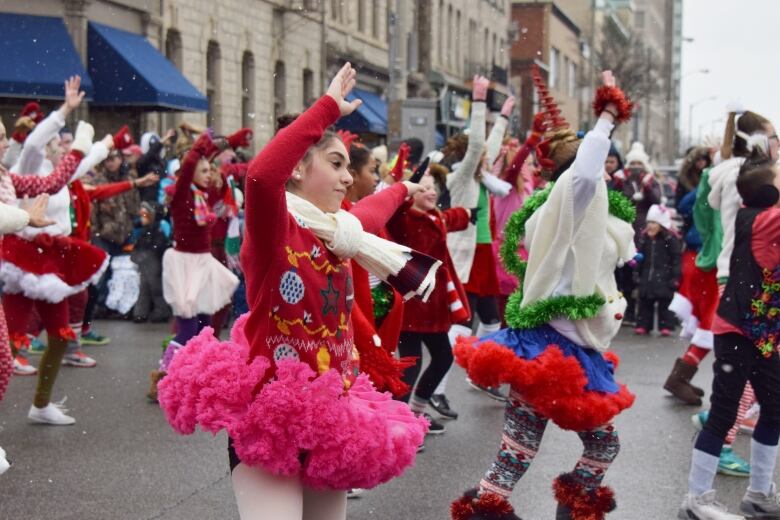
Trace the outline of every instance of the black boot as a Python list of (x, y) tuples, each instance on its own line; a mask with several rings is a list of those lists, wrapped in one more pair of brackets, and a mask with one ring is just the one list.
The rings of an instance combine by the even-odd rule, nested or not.
[(571, 511), (568, 507), (564, 505), (559, 503), (557, 506), (555, 520), (573, 520), (571, 515)]

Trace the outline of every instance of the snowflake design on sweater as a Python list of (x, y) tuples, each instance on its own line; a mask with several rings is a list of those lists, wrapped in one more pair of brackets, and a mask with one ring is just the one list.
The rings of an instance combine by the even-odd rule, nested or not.
[(294, 305), (298, 303), (303, 299), (305, 292), (305, 287), (302, 278), (293, 270), (289, 270), (282, 275), (280, 283), (280, 293), (285, 302), (291, 305)]

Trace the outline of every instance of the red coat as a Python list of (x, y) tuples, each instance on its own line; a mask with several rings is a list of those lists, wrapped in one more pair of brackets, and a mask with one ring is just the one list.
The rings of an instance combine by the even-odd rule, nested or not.
[(442, 211), (437, 209), (424, 213), (412, 208), (411, 202), (407, 202), (393, 217), (388, 224), (388, 231), (395, 241), (442, 261), (443, 265), (437, 272), (435, 289), (427, 302), (417, 299), (408, 300), (405, 304), (403, 326), (403, 331), (431, 333), (448, 331), (452, 324), (447, 293), (447, 284), (450, 279), (454, 284), (463, 305), (468, 309), (468, 302), (466, 294), (458, 278), (447, 246), (446, 237), (447, 233), (466, 229), (469, 223), (468, 211), (460, 207)]

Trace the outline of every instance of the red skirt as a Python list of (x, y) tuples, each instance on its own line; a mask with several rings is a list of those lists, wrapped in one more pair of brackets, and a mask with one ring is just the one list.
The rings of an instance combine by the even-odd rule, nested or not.
[(10, 294), (21, 294), (32, 299), (57, 303), (84, 290), (88, 285), (97, 283), (108, 266), (108, 256), (104, 251), (82, 240), (70, 237), (41, 234), (30, 240), (23, 239), (15, 235), (5, 235), (3, 242), (3, 262), (0, 271), (0, 278), (4, 283), (4, 291)]
[(680, 287), (669, 308), (680, 319), (682, 326), (681, 336), (690, 338), (691, 343), (699, 347), (711, 349), (713, 340), (711, 329), (719, 301), (716, 269), (705, 271), (696, 266), (696, 259), (697, 253), (693, 251), (687, 251), (683, 253), (681, 262), (682, 274)]
[(477, 244), (474, 258), (469, 276), (469, 280), (464, 286), (465, 291), (470, 294), (474, 294), (478, 296), (496, 296), (500, 295), (499, 285), (496, 268), (496, 261), (493, 250), (492, 244)]

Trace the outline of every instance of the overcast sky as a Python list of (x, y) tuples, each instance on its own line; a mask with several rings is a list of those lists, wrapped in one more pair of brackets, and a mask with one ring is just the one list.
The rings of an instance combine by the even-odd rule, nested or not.
[[(722, 136), (723, 122), (712, 122), (725, 117), (726, 105), (732, 100), (738, 100), (748, 109), (758, 112), (771, 120), (776, 126), (780, 125), (780, 0), (684, 0), (683, 36), (695, 41), (683, 44), (681, 121), (683, 136), (688, 134), (688, 117), (690, 104), (711, 96), (718, 96), (714, 101), (703, 101), (693, 109), (693, 137), (698, 138), (700, 126), (705, 135), (714, 132)], [(709, 74), (694, 73), (702, 69), (709, 69)]]

